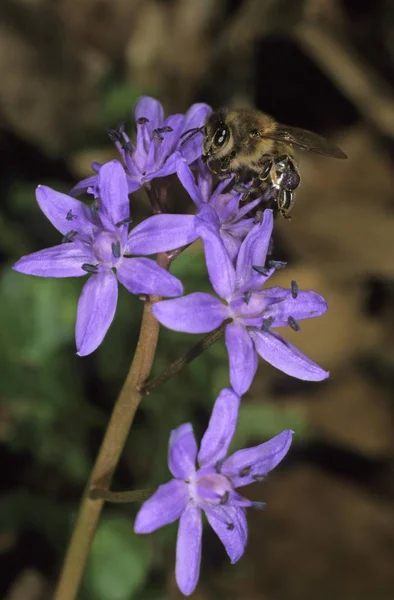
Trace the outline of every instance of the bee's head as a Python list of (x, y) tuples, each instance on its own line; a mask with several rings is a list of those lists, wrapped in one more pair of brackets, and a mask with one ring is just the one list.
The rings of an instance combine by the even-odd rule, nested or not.
[(215, 111), (209, 115), (204, 125), (198, 128), (194, 128), (186, 131), (181, 135), (182, 141), (182, 146), (200, 132), (203, 136), (203, 153), (202, 157), (205, 162), (209, 159), (219, 159), (224, 157), (230, 153), (233, 143), (230, 127), (226, 123), (226, 114), (224, 110)]
[(223, 157), (228, 154), (231, 135), (230, 129), (226, 123), (224, 111), (216, 111), (211, 113), (206, 122), (205, 127), (203, 145), (203, 157), (206, 161), (209, 158), (214, 158), (218, 159)]

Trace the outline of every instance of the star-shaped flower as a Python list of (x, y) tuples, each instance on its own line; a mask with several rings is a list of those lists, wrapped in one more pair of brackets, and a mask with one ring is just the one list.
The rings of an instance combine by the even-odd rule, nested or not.
[[(139, 100), (135, 108), (134, 114), (137, 131), (136, 143), (134, 144), (124, 130), (123, 124), (119, 127), (109, 132), (111, 137), (120, 153), (126, 170), (129, 193), (132, 193), (155, 178), (162, 177), (175, 173), (179, 160), (184, 160), (189, 164), (196, 160), (202, 154), (202, 139), (200, 134), (189, 139), (187, 143), (182, 146), (182, 134), (187, 131), (202, 126), (211, 110), (209, 106), (203, 103), (193, 104), (185, 114), (175, 114), (165, 118), (162, 105), (155, 99), (144, 95)], [(77, 184), (70, 192), (74, 195), (78, 195), (90, 189), (94, 190), (97, 183), (97, 175), (93, 175)], [(96, 171), (100, 170), (100, 165), (94, 163), (93, 167)]]
[(246, 515), (246, 507), (263, 507), (261, 503), (250, 501), (234, 491), (238, 488), (263, 479), (286, 455), (292, 440), (292, 430), (286, 430), (270, 440), (258, 446), (240, 450), (225, 458), (236, 427), (240, 398), (230, 389), (223, 389), (215, 403), (209, 424), (198, 451), (191, 424), (184, 424), (172, 431), (169, 443), (168, 465), (174, 479), (163, 485), (144, 503), (136, 517), (135, 532), (142, 534), (150, 533), (167, 524), (180, 519), (179, 524), (176, 554), (176, 579), (179, 587), (185, 595), (190, 595), (198, 583), (201, 555), (201, 542), (202, 532), (201, 511), (205, 512), (209, 523), (224, 545), (232, 564), (237, 562), (244, 553), (248, 533)]
[(198, 209), (197, 217), (211, 224), (221, 238), (226, 249), (232, 261), (235, 261), (242, 242), (255, 223), (253, 216), (246, 216), (261, 202), (262, 198), (257, 199), (240, 208), (240, 202), (244, 192), (224, 191), (229, 184), (229, 179), (222, 181), (213, 190), (213, 179), (212, 174), (208, 168), (200, 159), (197, 163), (197, 172), (196, 177), (184, 159), (178, 162), (177, 172), (179, 179)]
[(152, 309), (160, 323), (173, 330), (191, 333), (206, 333), (218, 328), (227, 318), (233, 321), (225, 327), (225, 340), (229, 356), (231, 384), (237, 394), (242, 395), (249, 389), (257, 369), (257, 355), (285, 373), (303, 380), (318, 381), (327, 378), (329, 374), (270, 328), (289, 326), (298, 330), (298, 320), (319, 316), (327, 310), (326, 301), (314, 291), (302, 291), (277, 287), (262, 289), (263, 285), (274, 272), (274, 268), (265, 268), (267, 255), (273, 227), (273, 215), (271, 210), (265, 210), (263, 220), (254, 226), (241, 244), (235, 267), (214, 226), (201, 220), (196, 226), (196, 232), (204, 242), (206, 262), (211, 283), (219, 298), (205, 293), (196, 292), (177, 299), (158, 302)]
[(76, 343), (79, 356), (86, 355), (94, 351), (101, 343), (115, 315), (118, 293), (118, 280), (132, 294), (156, 294), (169, 297), (182, 295), (183, 289), (180, 281), (148, 258), (130, 258), (129, 254), (148, 255), (173, 249), (196, 240), (195, 228), (186, 215), (159, 215), (148, 218), (128, 233), (130, 214), (127, 179), (122, 165), (117, 161), (111, 161), (100, 168), (97, 185), (98, 197), (90, 207), (80, 201), (45, 186), (38, 186), (36, 194), (37, 202), (45, 215), (64, 237), (61, 244), (23, 257), (12, 267), (21, 273), (43, 277), (77, 277), (90, 275), (79, 299), (76, 324)]

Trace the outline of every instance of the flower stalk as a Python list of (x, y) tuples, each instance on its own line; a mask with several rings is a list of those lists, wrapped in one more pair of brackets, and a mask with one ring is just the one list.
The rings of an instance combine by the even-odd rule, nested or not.
[[(159, 296), (151, 296), (144, 306), (140, 334), (133, 360), (127, 377), (115, 405), (98, 455), (85, 490), (56, 591), (53, 600), (75, 600), (80, 586), (90, 548), (104, 503), (104, 499), (92, 499), (90, 493), (93, 487), (105, 491), (109, 489), (113, 475), (126, 442), (129, 431), (139, 404), (143, 396), (139, 390), (150, 374), (156, 349), (159, 331), (159, 324), (151, 312), (151, 304), (160, 300)], [(158, 263), (166, 269), (169, 265), (169, 259), (162, 253), (158, 258)]]

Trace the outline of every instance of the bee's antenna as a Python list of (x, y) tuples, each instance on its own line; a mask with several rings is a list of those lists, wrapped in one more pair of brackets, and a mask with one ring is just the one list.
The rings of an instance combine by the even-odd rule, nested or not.
[(204, 126), (202, 126), (198, 128), (193, 128), (186, 131), (181, 134), (180, 138), (185, 138), (183, 137), (188, 136), (182, 141), (181, 146), (182, 146), (188, 141), (194, 137), (197, 133), (202, 133), (204, 129)]

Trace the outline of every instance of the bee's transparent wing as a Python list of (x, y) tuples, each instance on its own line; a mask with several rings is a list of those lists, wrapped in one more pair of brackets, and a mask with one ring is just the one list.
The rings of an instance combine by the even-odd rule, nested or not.
[(291, 146), (294, 146), (303, 150), (309, 151), (341, 159), (346, 159), (347, 157), (345, 153), (338, 147), (321, 136), (310, 131), (295, 127), (277, 124), (275, 130), (268, 135), (261, 137), (264, 137), (282, 142)]

